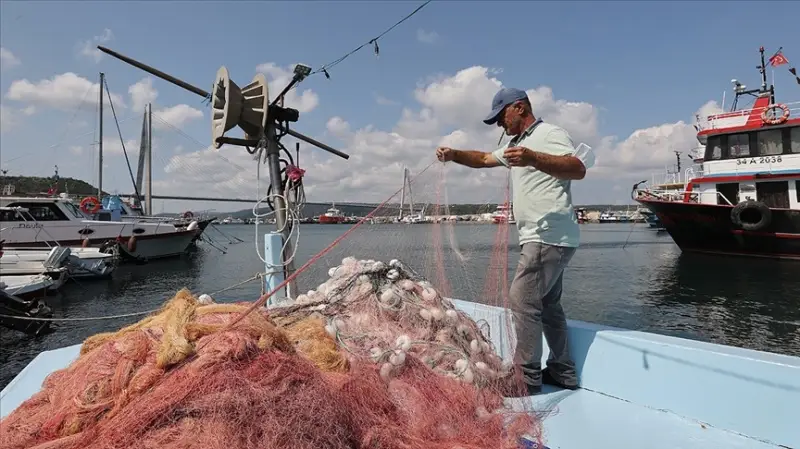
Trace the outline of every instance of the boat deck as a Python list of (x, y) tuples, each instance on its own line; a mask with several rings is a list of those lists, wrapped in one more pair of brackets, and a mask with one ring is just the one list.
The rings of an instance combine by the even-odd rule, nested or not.
[[(775, 449), (781, 446), (764, 442), (683, 417), (669, 411), (653, 409), (586, 389), (568, 391), (545, 386), (542, 394), (535, 396), (532, 401), (533, 409), (542, 416), (544, 427), (544, 442), (548, 449), (585, 449), (598, 448), (621, 449), (709, 449), (714, 448), (737, 449)], [(525, 403), (530, 409), (531, 401), (526, 399)]]
[[(800, 448), (800, 432), (796, 432), (796, 419), (800, 405), (800, 358), (785, 356), (646, 333), (609, 328), (581, 322), (570, 321), (571, 350), (576, 362), (583, 388), (575, 391), (560, 390), (545, 385), (542, 394), (529, 398), (507, 400), (514, 409), (532, 409), (542, 418), (544, 425), (544, 441), (548, 449), (582, 449), (593, 448), (626, 449), (705, 449), (716, 448), (735, 449)], [(65, 367), (78, 356), (80, 345), (40, 353), (0, 394), (0, 416), (6, 416), (39, 389), (45, 377), (53, 371)], [(454, 301), (459, 308), (478, 320), (486, 320), (490, 326), (492, 340), (501, 355), (508, 360), (511, 353), (503, 309), (460, 301)]]

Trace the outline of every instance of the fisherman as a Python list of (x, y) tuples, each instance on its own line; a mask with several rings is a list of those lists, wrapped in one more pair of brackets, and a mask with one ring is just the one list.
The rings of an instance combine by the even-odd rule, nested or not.
[[(513, 191), (513, 211), (519, 232), (520, 256), (515, 275), (509, 291), (511, 309), (514, 314), (517, 344), (514, 357), (515, 373), (521, 372), (525, 388), (512, 387), (512, 375), (500, 382), (506, 396), (533, 395), (539, 393), (543, 383), (569, 389), (578, 388), (575, 365), (569, 353), (566, 318), (561, 303), (563, 272), (579, 245), (579, 228), (572, 202), (571, 181), (584, 179), (587, 166), (576, 155), (571, 138), (566, 130), (535, 117), (526, 92), (515, 88), (503, 88), (494, 96), (491, 112), (483, 123), (502, 127), (506, 134), (513, 137), (509, 143), (492, 152), (487, 152), (440, 147), (436, 150), (437, 158), (443, 162), (452, 161), (472, 168), (509, 167)], [(551, 350), (546, 366), (542, 370), (543, 333)]]

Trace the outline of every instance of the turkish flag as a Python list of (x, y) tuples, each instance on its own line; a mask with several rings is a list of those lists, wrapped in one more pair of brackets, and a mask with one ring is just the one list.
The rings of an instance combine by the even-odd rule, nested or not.
[(777, 66), (790, 63), (788, 61), (782, 53), (777, 53), (769, 59), (769, 63), (773, 66)]

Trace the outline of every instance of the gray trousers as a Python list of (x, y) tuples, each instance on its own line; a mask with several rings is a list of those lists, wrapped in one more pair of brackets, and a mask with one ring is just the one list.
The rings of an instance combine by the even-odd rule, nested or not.
[(577, 385), (577, 379), (574, 362), (569, 355), (566, 318), (561, 303), (563, 272), (577, 248), (555, 246), (536, 243), (527, 243), (522, 246), (519, 261), (515, 276), (510, 287), (510, 304), (514, 317), (516, 333), (516, 346), (514, 362), (521, 370), (526, 383), (532, 385), (541, 385), (541, 362), (543, 350), (542, 333), (546, 339), (550, 350), (547, 366), (548, 372), (558, 381), (568, 385)]

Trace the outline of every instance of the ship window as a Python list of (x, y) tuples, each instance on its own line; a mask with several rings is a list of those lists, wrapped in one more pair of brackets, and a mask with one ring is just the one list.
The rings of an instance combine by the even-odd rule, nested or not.
[(750, 136), (746, 133), (742, 133), (740, 134), (733, 134), (728, 136), (729, 155), (731, 158), (746, 157), (750, 156)]
[(73, 204), (68, 202), (63, 202), (65, 203), (61, 203), (77, 218), (82, 219), (86, 219), (89, 218), (85, 215), (83, 213), (77, 206)]
[(797, 202), (800, 203), (800, 180), (796, 180), (795, 183), (795, 187), (797, 199)]
[[(28, 214), (33, 217), (37, 221), (55, 221), (68, 220), (67, 216), (53, 203), (38, 203), (16, 202), (8, 205), (11, 207), (22, 207), (28, 209)], [(25, 218), (29, 220), (29, 218), (26, 213)]]
[(708, 138), (707, 142), (705, 160), (720, 160), (722, 157), (722, 151), (721, 138), (718, 136), (714, 136)]
[(757, 199), (771, 208), (784, 208), (788, 209), (790, 205), (789, 194), (789, 188), (788, 181), (774, 181), (770, 182), (759, 182), (756, 184), (757, 192)]
[(783, 153), (783, 137), (781, 129), (774, 129), (772, 130), (761, 131), (757, 133), (758, 152), (758, 156), (778, 155)]
[(795, 127), (790, 129), (791, 153), (800, 153), (800, 127)]

